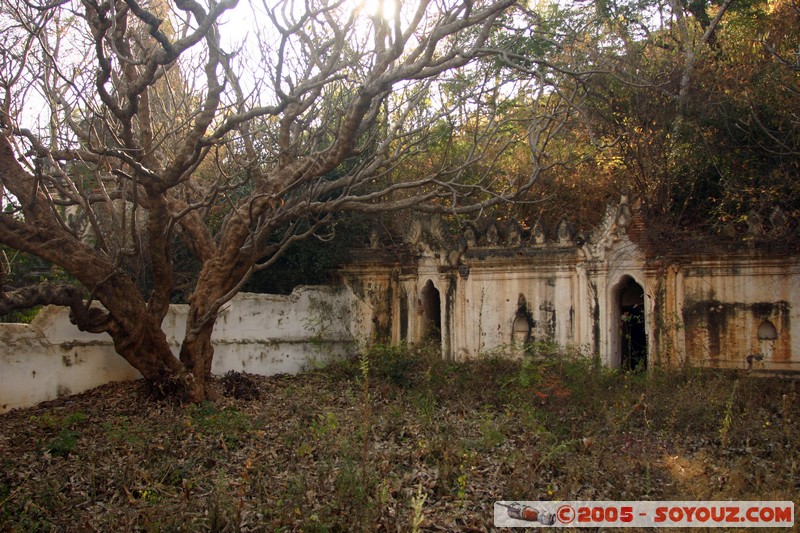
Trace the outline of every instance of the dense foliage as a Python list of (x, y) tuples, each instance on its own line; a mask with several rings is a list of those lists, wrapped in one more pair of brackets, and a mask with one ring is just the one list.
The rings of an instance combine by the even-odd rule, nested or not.
[[(505, 15), (504, 27), (496, 33), (493, 45), (504, 52), (484, 62), (476, 76), (451, 90), (471, 91), (488, 100), (494, 96), (480, 92), (482, 80), (495, 76), (506, 80), (503, 90), (517, 96), (495, 109), (496, 115), (508, 118), (503, 138), (510, 147), (498, 158), (487, 158), (477, 165), (494, 165), (497, 180), (512, 182), (532, 172), (531, 155), (545, 155), (536, 188), (521, 201), (496, 207), (495, 216), (515, 219), (529, 225), (539, 219), (552, 225), (565, 215), (579, 226), (590, 230), (601, 218), (606, 203), (627, 194), (640, 204), (655, 234), (722, 236), (734, 240), (783, 240), (797, 225), (800, 211), (800, 65), (796, 56), (800, 41), (800, 6), (790, 0), (731, 2), (697, 0), (692, 2), (637, 0), (610, 2), (600, 0), (593, 3), (543, 3)], [(543, 115), (556, 119), (545, 125), (558, 131), (539, 143), (537, 126)], [(468, 150), (470, 135), (461, 137), (466, 149), (450, 140), (443, 146), (432, 144), (430, 150)]]
[(562, 213), (566, 199), (577, 209), (597, 210), (597, 199), (627, 193), (641, 201), (650, 225), (661, 231), (683, 231), (750, 239), (782, 238), (800, 217), (800, 82), (796, 52), (800, 43), (800, 6), (789, 1), (659, 3), (644, 0), (633, 2), (597, 2), (595, 13), (587, 13), (585, 6), (564, 12), (563, 35), (569, 35), (554, 62), (556, 67), (571, 73), (553, 81), (554, 93), (571, 95), (576, 117), (569, 135), (579, 139), (580, 152), (592, 155), (574, 166), (553, 171), (542, 189)]

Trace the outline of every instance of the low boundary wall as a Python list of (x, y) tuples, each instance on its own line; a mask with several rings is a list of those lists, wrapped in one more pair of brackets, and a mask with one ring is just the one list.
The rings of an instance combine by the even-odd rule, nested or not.
[[(217, 320), (212, 339), (215, 351), (213, 373), (220, 375), (232, 370), (264, 375), (294, 373), (352, 354), (357, 343), (359, 319), (353, 317), (357, 308), (352, 291), (339, 287), (299, 287), (290, 296), (241, 293), (224, 307)], [(82, 332), (69, 322), (69, 308), (49, 306), (42, 309), (30, 324), (0, 324), (0, 412), (30, 406), (65, 395), (74, 394), (111, 382), (137, 379), (142, 376), (114, 351), (110, 336)], [(184, 334), (188, 305), (173, 305), (162, 324), (173, 352), (177, 354)]]

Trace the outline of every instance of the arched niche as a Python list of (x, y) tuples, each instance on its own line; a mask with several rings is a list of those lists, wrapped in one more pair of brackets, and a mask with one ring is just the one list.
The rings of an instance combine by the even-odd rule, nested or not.
[(768, 320), (763, 320), (759, 326), (757, 331), (758, 339), (761, 340), (776, 340), (778, 335), (775, 326)]
[(399, 320), (400, 332), (399, 330), (400, 341), (404, 342), (408, 340), (409, 318), (409, 305), (407, 292), (405, 288), (401, 288), (399, 302)]
[(519, 356), (524, 355), (525, 349), (531, 338), (531, 324), (526, 316), (518, 313), (515, 318), (512, 327), (512, 344), (514, 353)]
[(760, 354), (765, 361), (771, 359), (774, 353), (775, 346), (775, 342), (778, 337), (777, 329), (771, 321), (767, 320), (763, 320), (758, 327), (757, 334), (759, 342)]
[(517, 308), (512, 325), (512, 330), (511, 341), (514, 352), (521, 357), (525, 352), (525, 348), (531, 339), (532, 333), (532, 329), (534, 322), (529, 311), (526, 298), (523, 294), (519, 294)]

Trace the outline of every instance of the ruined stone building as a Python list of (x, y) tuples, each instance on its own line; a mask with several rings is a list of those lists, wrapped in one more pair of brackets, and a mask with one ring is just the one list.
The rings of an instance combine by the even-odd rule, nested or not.
[(609, 206), (601, 224), (589, 234), (576, 234), (566, 220), (548, 232), (538, 223), (524, 232), (515, 221), (503, 228), (492, 223), (480, 231), (468, 226), (457, 237), (447, 233), (437, 217), (417, 219), (406, 232), (404, 247), (386, 250), (375, 233), (368, 248), (355, 252), (353, 262), (342, 270), (343, 278), (358, 298), (361, 314), (372, 317), (372, 338), (393, 342), (434, 340), (447, 358), (461, 359), (502, 350), (520, 354), (539, 352), (542, 346), (555, 344), (598, 355), (608, 366), (630, 369), (683, 364), (780, 372), (800, 371), (800, 263), (793, 247), (765, 249), (741, 243), (736, 249), (705, 243), (702, 247), (652, 242), (645, 237), (644, 222), (624, 197), (618, 205)]
[[(685, 364), (776, 373), (800, 372), (800, 267), (796, 229), (781, 228), (779, 212), (772, 223), (753, 224), (753, 231), (772, 231), (771, 246), (739, 241), (737, 246), (703, 240), (703, 245), (654, 239), (639, 213), (624, 200), (608, 208), (602, 222), (590, 234), (576, 233), (566, 220), (548, 230), (538, 223), (524, 229), (516, 223), (467, 226), (454, 236), (437, 217), (418, 219), (406, 229), (403, 244), (385, 246), (375, 231), (368, 246), (354, 252), (352, 262), (341, 270), (344, 285), (296, 288), (290, 296), (240, 294), (221, 311), (212, 338), (215, 346), (214, 373), (223, 374), (231, 369), (265, 375), (298, 371), (354, 354), (357, 346), (372, 342), (432, 342), (440, 345), (444, 358), (460, 359), (498, 352), (520, 356), (548, 357), (552, 346), (570, 347), (589, 357), (596, 355), (609, 367), (638, 369)], [(140, 374), (115, 353), (112, 338), (80, 331), (69, 321), (69, 308), (44, 308), (30, 324), (0, 324), (0, 412), (87, 390), (110, 381), (136, 379)], [(172, 305), (162, 327), (176, 355), (185, 332), (187, 306)]]

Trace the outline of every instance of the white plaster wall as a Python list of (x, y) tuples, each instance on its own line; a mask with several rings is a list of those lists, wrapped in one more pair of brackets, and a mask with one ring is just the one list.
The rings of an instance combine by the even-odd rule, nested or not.
[[(474, 268), (466, 281), (460, 280), (464, 287), (466, 306), (465, 312), (466, 324), (455, 326), (464, 328), (464, 342), (456, 352), (469, 356), (474, 356), (511, 345), (512, 340), (512, 329), (518, 306), (519, 295), (523, 293), (534, 319), (540, 322), (540, 306), (548, 304), (547, 286), (548, 279), (524, 274)], [(534, 328), (533, 335), (541, 340), (541, 322)]]
[[(356, 339), (365, 336), (365, 319), (353, 293), (345, 287), (300, 287), (289, 296), (240, 294), (225, 307), (218, 318), (212, 339), (215, 350), (213, 372), (218, 375), (232, 370), (264, 375), (292, 373), (353, 353)], [(0, 412), (31, 405), (65, 395), (78, 393), (106, 383), (141, 378), (140, 374), (115, 353), (110, 336), (82, 332), (69, 322), (69, 309), (51, 306), (43, 309), (31, 324), (0, 324)], [(187, 305), (173, 305), (162, 326), (176, 355), (185, 330)]]
[[(516, 317), (520, 295), (524, 296), (529, 310), (536, 322), (532, 331), (533, 338), (538, 341), (554, 342), (563, 346), (586, 343), (580, 324), (585, 322), (585, 297), (579, 293), (580, 285), (578, 271), (569, 267), (557, 269), (551, 268), (535, 269), (524, 266), (510, 267), (506, 265), (473, 265), (466, 280), (458, 278), (457, 304), (455, 325), (456, 331), (455, 353), (457, 357), (468, 357), (502, 348), (508, 348), (512, 342), (513, 323)], [(548, 323), (555, 314), (555, 325)]]
[(271, 376), (280, 373), (297, 373), (308, 367), (329, 362), (353, 352), (357, 335), (351, 330), (354, 301), (352, 292), (342, 287), (304, 287), (296, 290), (289, 296), (252, 294), (240, 294), (227, 306), (218, 318), (212, 339), (215, 345), (213, 372), (219, 375), (231, 370)]
[(109, 382), (137, 379), (142, 376), (114, 351), (110, 337), (79, 332), (68, 320), (68, 309), (50, 306), (41, 310), (32, 324), (0, 324), (0, 412), (32, 405), (61, 396), (84, 391)]

